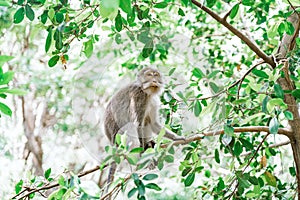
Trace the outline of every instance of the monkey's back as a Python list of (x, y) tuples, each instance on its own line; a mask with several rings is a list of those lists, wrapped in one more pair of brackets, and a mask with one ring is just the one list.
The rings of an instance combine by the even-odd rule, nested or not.
[(121, 129), (125, 129), (128, 131), (132, 131), (142, 124), (145, 112), (147, 108), (149, 101), (149, 97), (142, 89), (140, 85), (135, 82), (119, 90), (112, 98), (108, 104), (105, 113), (104, 123), (105, 133), (112, 143), (114, 143), (115, 136)]

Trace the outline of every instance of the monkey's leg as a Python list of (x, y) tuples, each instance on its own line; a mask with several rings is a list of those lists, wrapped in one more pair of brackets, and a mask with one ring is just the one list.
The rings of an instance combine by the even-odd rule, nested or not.
[[(116, 171), (117, 166), (116, 162), (112, 162), (110, 167), (108, 176), (107, 183), (106, 193), (110, 192), (109, 191), (109, 187), (110, 188), (112, 181), (113, 183), (115, 173)], [(111, 197), (113, 196), (109, 195), (107, 199), (107, 200), (111, 200)]]

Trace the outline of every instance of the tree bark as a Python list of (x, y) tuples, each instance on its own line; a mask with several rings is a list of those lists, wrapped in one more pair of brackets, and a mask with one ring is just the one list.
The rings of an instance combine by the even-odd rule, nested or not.
[[(293, 152), (293, 156), (295, 163), (298, 188), (298, 199), (300, 199), (300, 122), (299, 107), (297, 103), (295, 98), (290, 94), (285, 94), (285, 102), (288, 106), (288, 110), (293, 113), (294, 119), (289, 121), (289, 125), (290, 125), (292, 130), (292, 134), (288, 134), (291, 144)], [(287, 20), (292, 23), (295, 29), (294, 35), (289, 35), (285, 34), (283, 37), (280, 45), (277, 52), (277, 56), (280, 58), (287, 58), (287, 54), (292, 50), (293, 50), (295, 46), (296, 39), (299, 35), (300, 21), (299, 13), (298, 15), (295, 11)], [(287, 59), (283, 64), (283, 71), (285, 76), (282, 78), (278, 78), (278, 82), (281, 86), (283, 90), (287, 90), (291, 91), (295, 89), (295, 87), (289, 76), (289, 63)]]

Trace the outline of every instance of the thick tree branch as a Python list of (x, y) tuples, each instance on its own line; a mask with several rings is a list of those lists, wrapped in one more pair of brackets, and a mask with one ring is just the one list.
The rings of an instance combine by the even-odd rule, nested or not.
[[(211, 136), (215, 136), (219, 135), (224, 134), (224, 130), (220, 130), (216, 131), (213, 131), (194, 135), (185, 139), (185, 140), (174, 141), (172, 144), (174, 145), (178, 145), (187, 144), (194, 141), (199, 141), (203, 139), (206, 135), (206, 137)], [(263, 132), (270, 133), (269, 131), (269, 127), (267, 126), (249, 126), (245, 127), (234, 127), (234, 132), (238, 133), (245, 132)], [(278, 131), (279, 134), (283, 134), (284, 135), (289, 136), (293, 133), (290, 129), (284, 128), (279, 128)], [(169, 145), (168, 144), (164, 144), (160, 147), (164, 148)]]
[(262, 51), (259, 47), (246, 36), (241, 32), (226, 21), (226, 19), (222, 18), (217, 14), (197, 1), (196, 0), (192, 0), (192, 3), (215, 19), (217, 21), (227, 28), (229, 30), (235, 35), (240, 38), (243, 42), (245, 42), (250, 49), (254, 51), (257, 55), (274, 68), (276, 67), (276, 64), (271, 56), (269, 56)]

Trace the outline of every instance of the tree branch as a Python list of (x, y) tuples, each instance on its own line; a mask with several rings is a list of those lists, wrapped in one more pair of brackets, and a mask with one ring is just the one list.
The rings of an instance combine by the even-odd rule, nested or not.
[(237, 94), (237, 99), (239, 99), (239, 92), (241, 88), (242, 83), (245, 78), (253, 69), (262, 64), (266, 62), (264, 61), (262, 61), (258, 63), (251, 67), (243, 76), (239, 81), (239, 84)]
[[(58, 183), (54, 183), (52, 184), (46, 185), (42, 187), (33, 189), (34, 188), (26, 188), (19, 193), (12, 197), (12, 199), (16, 199), (19, 200), (23, 199), (33, 193), (38, 192), (49, 189), (54, 188), (59, 186), (59, 184)], [(82, 177), (94, 172), (100, 169), (103, 169), (107, 167), (109, 165), (106, 165), (101, 168), (99, 167), (101, 166), (97, 166), (93, 168), (82, 172), (78, 174), (78, 177)], [(20, 195), (26, 191), (28, 191), (27, 193), (21, 196)], [(69, 180), (70, 182), (70, 179)], [(18, 197), (19, 196), (21, 197)]]
[[(220, 130), (216, 131), (212, 131), (204, 133), (200, 133), (189, 137), (184, 140), (181, 140), (175, 141), (171, 144), (176, 145), (180, 145), (187, 144), (194, 141), (199, 141), (203, 139), (204, 137), (215, 136), (219, 135), (224, 134), (224, 130)], [(248, 126), (246, 127), (234, 127), (234, 132), (238, 133), (245, 132), (263, 132), (270, 133), (269, 128), (268, 126)], [(282, 134), (288, 136), (289, 136), (293, 133), (290, 129), (284, 128), (279, 128), (278, 130), (278, 134)], [(161, 146), (162, 148), (166, 148), (169, 144), (162, 144)]]
[(241, 32), (226, 21), (226, 19), (222, 18), (217, 14), (197, 1), (195, 0), (191, 0), (194, 5), (201, 9), (212, 17), (218, 22), (220, 23), (233, 33), (235, 35), (241, 39), (242, 41), (246, 43), (249, 48), (257, 54), (257, 56), (258, 56), (263, 59), (263, 60), (274, 68), (276, 67), (276, 64), (273, 59), (272, 56), (269, 56), (264, 52), (253, 42), (246, 36)]

